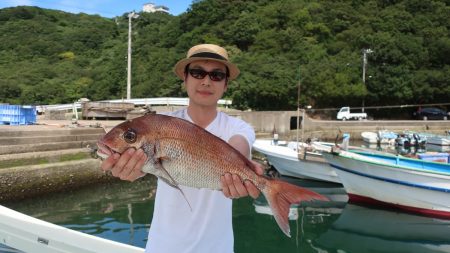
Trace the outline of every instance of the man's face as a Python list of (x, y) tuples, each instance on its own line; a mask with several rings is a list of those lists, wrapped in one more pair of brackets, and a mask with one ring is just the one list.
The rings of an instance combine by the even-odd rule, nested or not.
[[(188, 68), (188, 72), (185, 76), (184, 82), (191, 104), (203, 106), (217, 106), (217, 102), (223, 95), (227, 88), (227, 77), (220, 80), (212, 81), (210, 75), (213, 75), (213, 79), (217, 78), (221, 79), (222, 74), (226, 74), (226, 66), (220, 62), (204, 60), (200, 60), (191, 63)], [(204, 71), (211, 73), (213, 74), (206, 74), (202, 79), (200, 74), (204, 74)], [(193, 70), (191, 75), (189, 70)]]

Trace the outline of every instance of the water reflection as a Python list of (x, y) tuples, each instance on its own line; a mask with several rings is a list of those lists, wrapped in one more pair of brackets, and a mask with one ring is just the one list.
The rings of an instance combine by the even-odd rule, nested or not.
[(286, 237), (281, 231), (273, 218), (271, 210), (266, 200), (262, 195), (249, 206), (253, 207), (246, 216), (236, 215), (236, 209), (241, 209), (244, 203), (240, 203), (233, 211), (234, 217), (234, 224), (238, 224), (235, 228), (235, 252), (311, 252), (312, 248), (311, 241), (316, 239), (320, 234), (324, 233), (339, 216), (346, 203), (348, 198), (344, 190), (340, 184), (303, 180), (286, 177), (282, 179), (317, 192), (328, 197), (332, 201), (326, 202), (322, 201), (308, 202), (303, 203), (290, 209), (290, 218), (291, 238)]
[(442, 152), (450, 152), (450, 146), (445, 146), (437, 145), (427, 144), (426, 147), (427, 151)]
[(351, 204), (347, 204), (339, 217), (326, 232), (321, 235), (314, 243), (317, 247), (325, 249), (338, 249), (342, 252), (384, 252), (388, 253), (397, 252), (450, 252), (450, 221), (397, 212), (392, 210), (376, 209)]
[[(421, 252), (425, 253), (438, 252), (450, 252), (450, 220), (419, 216), (394, 210), (362, 206), (346, 203), (346, 196), (341, 195), (341, 188), (332, 186), (324, 187), (311, 186), (307, 187), (331, 198), (330, 202), (309, 202), (291, 208), (291, 228), (293, 236), (296, 241), (294, 246), (289, 242), (285, 242), (282, 248), (288, 251), (283, 252), (329, 252), (345, 252), (349, 253), (372, 252), (388, 253), (395, 252)], [(272, 215), (265, 199), (260, 198), (254, 201), (255, 210), (262, 215)], [(271, 250), (271, 244), (266, 247)], [(276, 252), (274, 248), (269, 252)]]

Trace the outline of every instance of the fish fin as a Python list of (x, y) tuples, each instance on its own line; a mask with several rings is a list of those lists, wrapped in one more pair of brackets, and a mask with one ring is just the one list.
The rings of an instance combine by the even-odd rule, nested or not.
[(171, 158), (163, 154), (158, 140), (157, 140), (152, 144), (154, 145), (149, 144), (149, 143), (143, 147), (144, 151), (148, 156), (147, 162), (148, 161), (150, 161), (155, 169), (155, 170), (159, 171), (164, 175), (162, 176), (157, 176), (169, 185), (179, 190), (186, 201), (192, 212), (192, 210), (193, 210), (191, 205), (186, 196), (182, 190), (179, 186), (179, 184), (173, 178), (170, 174), (164, 167), (162, 164), (162, 161), (169, 161), (172, 159)]
[(330, 200), (324, 196), (317, 193), (304, 188), (300, 187), (278, 180), (270, 180), (267, 185), (262, 191), (266, 198), (271, 208), (274, 215), (276, 221), (282, 231), (290, 238), (290, 230), (288, 217), (291, 204), (299, 203), (303, 201), (319, 200), (326, 201)]
[(186, 196), (182, 190), (179, 186), (180, 185), (174, 184), (174, 183), (170, 181), (165, 178), (160, 177), (158, 177), (162, 180), (172, 187), (173, 187), (179, 190), (181, 193), (183, 197), (186, 201), (191, 210), (192, 211), (193, 211), (192, 207)]
[(191, 205), (186, 196), (182, 190), (181, 188), (177, 187), (174, 188), (178, 189), (187, 203), (192, 213), (193, 210)]
[(192, 207), (186, 196), (182, 190), (179, 186), (179, 185), (172, 177), (169, 173), (162, 165), (160, 159), (158, 163), (155, 163), (155, 166), (160, 170), (167, 176), (167, 178), (159, 177), (161, 179), (169, 185), (179, 190), (189, 206), (191, 210), (192, 211), (193, 211)]

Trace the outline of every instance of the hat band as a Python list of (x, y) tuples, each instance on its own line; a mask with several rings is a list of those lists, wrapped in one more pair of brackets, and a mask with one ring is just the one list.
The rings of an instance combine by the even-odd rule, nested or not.
[(228, 61), (228, 59), (227, 59), (222, 56), (215, 53), (205, 52), (200, 52), (202, 53), (197, 53), (190, 56), (189, 58), (197, 57), (208, 58), (216, 59), (221, 60)]

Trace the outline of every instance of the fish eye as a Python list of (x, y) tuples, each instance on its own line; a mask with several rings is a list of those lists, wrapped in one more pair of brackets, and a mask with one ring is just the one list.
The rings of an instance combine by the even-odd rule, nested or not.
[(132, 129), (128, 129), (125, 133), (124, 131), (123, 137), (126, 142), (132, 144), (130, 143), (134, 143), (136, 140), (137, 135), (136, 132)]

